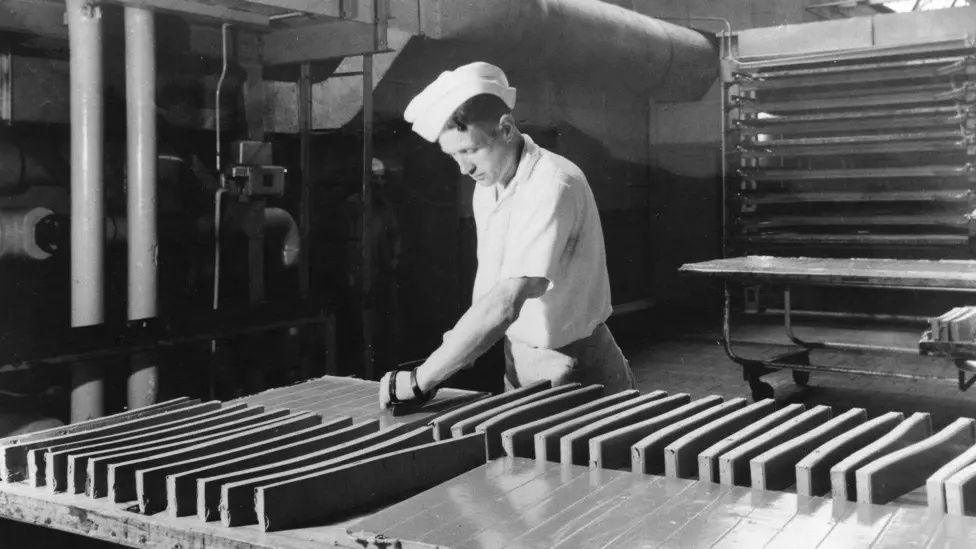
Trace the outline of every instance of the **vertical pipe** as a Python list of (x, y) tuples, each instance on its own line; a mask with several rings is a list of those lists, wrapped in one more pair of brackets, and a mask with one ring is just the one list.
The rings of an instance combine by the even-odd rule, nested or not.
[[(82, 327), (100, 324), (104, 321), (103, 286), (104, 282), (103, 129), (103, 88), (101, 9), (87, 0), (65, 0), (69, 40), (71, 153), (71, 327)], [(104, 370), (99, 365), (89, 362), (74, 364), (72, 371), (71, 422), (79, 421), (104, 415)]]
[(127, 185), (128, 191), (127, 214), (129, 230), (128, 247), (128, 320), (139, 320), (157, 316), (157, 268), (156, 161), (157, 157), (155, 97), (156, 81), (153, 12), (144, 8), (125, 7), (125, 17), (127, 125)]
[(158, 399), (159, 371), (159, 358), (157, 353), (151, 352), (134, 353), (130, 358), (131, 371), (127, 380), (127, 405), (129, 409), (141, 408), (156, 403)]
[[(150, 10), (127, 6), (124, 10), (127, 115), (127, 217), (129, 230), (128, 243), (128, 318), (131, 321), (157, 317), (157, 249), (156, 170), (157, 153), (156, 112), (155, 98), (156, 82), (154, 15)], [(156, 403), (158, 393), (158, 358), (155, 353), (136, 353), (131, 358), (131, 371), (127, 381), (127, 403), (130, 410)]]
[(103, 79), (101, 11), (98, 6), (86, 0), (66, 0), (66, 9), (69, 31), (70, 64), (71, 158), (71, 324), (73, 328), (101, 324), (104, 320), (103, 287), (104, 281), (103, 262), (104, 254), (103, 151)]
[(372, 243), (370, 239), (372, 198), (371, 185), (373, 149), (373, 103), (372, 99), (373, 83), (373, 58), (371, 54), (363, 54), (363, 139), (362, 184), (361, 196), (362, 202), (362, 217), (360, 242), (362, 255), (361, 281), (364, 375), (365, 379), (374, 379), (374, 340), (372, 270)]
[(94, 361), (82, 361), (72, 364), (72, 385), (70, 405), (70, 422), (74, 423), (98, 417), (104, 415), (104, 366)]
[(310, 137), (312, 113), (311, 80), (311, 69), (309, 61), (300, 65), (299, 94), (299, 104), (298, 109), (299, 117), (300, 154), (301, 186), (299, 212), (299, 224), (301, 235), (302, 249), (300, 253), (299, 280), (299, 289), (301, 297), (307, 297), (309, 293), (309, 261), (308, 238), (310, 231), (310, 204), (311, 182)]
[[(299, 104), (298, 108), (299, 118), (301, 186), (299, 209), (299, 226), (301, 242), (299, 272), (299, 295), (303, 298), (308, 298), (310, 289), (310, 260), (309, 241), (311, 214), (311, 190), (312, 180), (311, 176), (310, 133), (312, 125), (312, 97), (311, 62), (305, 62), (300, 65), (299, 92)], [(313, 331), (307, 327), (297, 328), (301, 346), (300, 375), (303, 380), (311, 376), (310, 354), (309, 350), (314, 347), (311, 342)]]

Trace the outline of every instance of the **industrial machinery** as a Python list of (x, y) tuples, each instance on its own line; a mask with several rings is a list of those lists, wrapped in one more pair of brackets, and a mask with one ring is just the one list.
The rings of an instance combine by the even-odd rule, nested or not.
[(693, 546), (791, 545), (874, 540), (872, 547), (903, 547), (907, 541), (967, 546), (976, 532), (976, 483), (976, 421), (962, 417), (934, 433), (930, 414), (887, 412), (869, 420), (863, 408), (836, 412), (829, 406), (778, 405), (769, 399), (750, 404), (743, 398), (628, 391), (604, 396), (602, 386), (535, 384), (493, 397), (448, 390), (420, 409), (380, 413), (375, 407), (376, 382), (327, 377), (225, 403), (179, 399), (85, 423), (0, 440), (0, 516), (53, 527), (135, 547), (309, 547), (324, 544), (346, 547), (628, 546), (657, 543)]

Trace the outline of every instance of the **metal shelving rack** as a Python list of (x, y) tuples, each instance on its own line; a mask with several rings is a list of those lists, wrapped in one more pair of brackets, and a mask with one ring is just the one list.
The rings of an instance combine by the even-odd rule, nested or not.
[(759, 254), (827, 257), (968, 258), (973, 256), (974, 224), (970, 213), (976, 204), (976, 51), (971, 43), (956, 41), (929, 45), (824, 54), (788, 59), (749, 60), (738, 63), (727, 79), (725, 110), (727, 124), (726, 239), (729, 255)]

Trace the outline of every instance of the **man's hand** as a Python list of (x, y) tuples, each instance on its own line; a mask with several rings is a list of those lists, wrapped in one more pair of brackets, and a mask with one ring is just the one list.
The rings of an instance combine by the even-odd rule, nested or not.
[(391, 400), (389, 391), (390, 385), (390, 376), (397, 375), (395, 384), (396, 394), (396, 398), (401, 402), (409, 402), (415, 399), (410, 382), (410, 371), (392, 371), (387, 373), (380, 379), (379, 404), (381, 409), (388, 408), (391, 404)]
[[(444, 335), (442, 344), (416, 369), (419, 388), (426, 393), (437, 387), (456, 371), (471, 364), (493, 344), (504, 336), (505, 331), (517, 318), (525, 300), (543, 295), (547, 290), (550, 281), (543, 277), (516, 277), (497, 282), (489, 293), (477, 300), (465, 313), (454, 327)], [(397, 374), (396, 385), (397, 399), (407, 402), (414, 399), (408, 371)], [(390, 406), (389, 383), (391, 373), (387, 373), (381, 380), (379, 400), (381, 408)]]

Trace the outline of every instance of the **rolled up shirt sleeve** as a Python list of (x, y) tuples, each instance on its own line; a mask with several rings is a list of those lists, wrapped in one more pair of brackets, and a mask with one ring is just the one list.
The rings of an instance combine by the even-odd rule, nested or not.
[(547, 292), (559, 283), (558, 276), (563, 271), (560, 267), (572, 253), (572, 243), (578, 239), (580, 206), (575, 189), (566, 181), (552, 181), (538, 189), (533, 189), (532, 206), (521, 211), (511, 218), (503, 265), (500, 278), (537, 277), (546, 278), (549, 282)]

